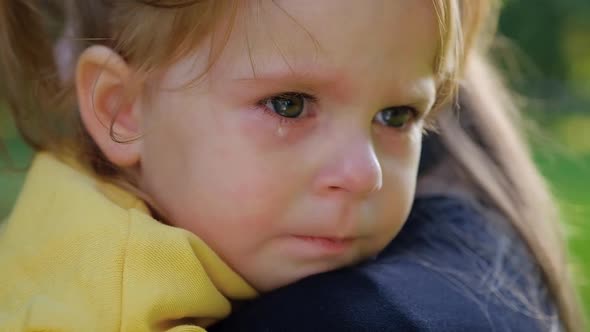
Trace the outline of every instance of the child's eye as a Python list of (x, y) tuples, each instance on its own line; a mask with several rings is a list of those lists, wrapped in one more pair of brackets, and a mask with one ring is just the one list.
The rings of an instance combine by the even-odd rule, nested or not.
[(305, 110), (308, 97), (304, 94), (292, 92), (293, 93), (286, 93), (279, 95), (271, 97), (263, 101), (265, 107), (279, 115), (286, 118), (296, 118), (300, 116)]
[(414, 108), (407, 106), (401, 106), (397, 107), (391, 107), (383, 110), (377, 113), (374, 120), (383, 125), (394, 128), (403, 129), (411, 121), (416, 117), (417, 112)]

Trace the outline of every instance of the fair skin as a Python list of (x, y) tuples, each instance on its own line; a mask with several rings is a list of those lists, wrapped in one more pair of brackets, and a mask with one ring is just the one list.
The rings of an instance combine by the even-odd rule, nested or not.
[[(111, 50), (97, 45), (88, 49), (78, 58), (77, 87), (82, 120), (90, 134), (110, 161), (135, 173), (141, 188), (154, 202), (152, 207), (170, 224), (190, 231), (204, 240), (233, 268), (257, 289), (264, 291), (285, 285), (307, 276), (351, 264), (376, 254), (396, 235), (408, 215), (414, 193), (423, 121), (435, 99), (435, 78), (433, 73), (438, 39), (436, 15), (430, 1), (388, 0), (360, 1), (350, 0), (277, 1), (241, 9), (223, 52), (199, 84), (185, 85), (205, 69), (209, 43), (198, 48), (192, 56), (174, 64), (148, 83), (134, 100), (119, 104), (132, 67)], [(112, 122), (119, 137), (142, 137), (127, 144), (114, 143), (104, 125)]]

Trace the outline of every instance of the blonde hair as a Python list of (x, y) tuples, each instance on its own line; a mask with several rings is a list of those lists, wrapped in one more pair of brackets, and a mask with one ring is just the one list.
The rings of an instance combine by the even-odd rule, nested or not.
[[(238, 9), (239, 1), (203, 0), (71, 0), (67, 1), (45, 0), (41, 6), (38, 0), (11, 0), (0, 2), (0, 87), (0, 97), (7, 102), (22, 135), (36, 150), (47, 150), (58, 154), (73, 153), (82, 164), (104, 178), (114, 181), (126, 181), (125, 174), (107, 160), (83, 129), (77, 112), (74, 90), (66, 72), (60, 78), (54, 47), (67, 25), (66, 37), (70, 38), (69, 51), (74, 60), (87, 44), (103, 44), (118, 52), (135, 70), (138, 84), (154, 73), (189, 54), (223, 18), (231, 22)], [(503, 84), (485, 56), (486, 48), (494, 33), (498, 6), (495, 0), (432, 0), (440, 25), (440, 48), (435, 67), (439, 79), (437, 109), (442, 109), (452, 98), (460, 78), (466, 92), (473, 129), (479, 135), (477, 140), (458, 124), (455, 118), (444, 112), (439, 113), (437, 120), (441, 138), (456, 166), (464, 171), (483, 197), (505, 215), (530, 249), (541, 269), (558, 307), (560, 317), (568, 331), (580, 331), (582, 327), (579, 309), (567, 269), (565, 251), (558, 227), (557, 216), (551, 197), (530, 157), (523, 139), (519, 134), (517, 113), (511, 98)], [(219, 50), (211, 54), (211, 64), (215, 59)], [(229, 34), (230, 26), (222, 31)]]

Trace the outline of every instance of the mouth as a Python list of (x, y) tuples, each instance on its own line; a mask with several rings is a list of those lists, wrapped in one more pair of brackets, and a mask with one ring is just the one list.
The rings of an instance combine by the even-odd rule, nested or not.
[(299, 242), (304, 248), (312, 250), (315, 254), (324, 255), (338, 255), (342, 254), (351, 248), (355, 241), (355, 238), (321, 237), (315, 236), (293, 235), (292, 238)]

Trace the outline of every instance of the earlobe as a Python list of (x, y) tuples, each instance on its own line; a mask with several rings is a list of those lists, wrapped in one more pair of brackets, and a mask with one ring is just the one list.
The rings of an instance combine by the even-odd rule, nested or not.
[(103, 46), (92, 46), (84, 51), (79, 57), (76, 70), (76, 85), (80, 115), (83, 123), (87, 131), (104, 154), (111, 162), (120, 167), (132, 167), (140, 161), (140, 140), (136, 139), (140, 134), (140, 103), (137, 96), (130, 96), (128, 92), (128, 82), (130, 75), (130, 70), (126, 62), (115, 51)]

